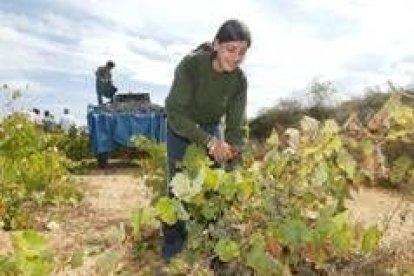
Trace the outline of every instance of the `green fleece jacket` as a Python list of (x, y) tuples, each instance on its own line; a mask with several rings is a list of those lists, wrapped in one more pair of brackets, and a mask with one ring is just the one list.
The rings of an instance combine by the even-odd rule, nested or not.
[(212, 66), (211, 52), (205, 51), (196, 51), (184, 57), (175, 70), (174, 80), (169, 94), (166, 99), (165, 106), (169, 127), (176, 133), (199, 145), (206, 145), (211, 136), (198, 126), (203, 125), (218, 124), (223, 116), (225, 117), (225, 139), (229, 142), (241, 146), (243, 143), (243, 133), (242, 129), (245, 123), (245, 116), (247, 92), (247, 81), (245, 76), (241, 69), (237, 69), (230, 73), (220, 73), (215, 71)]

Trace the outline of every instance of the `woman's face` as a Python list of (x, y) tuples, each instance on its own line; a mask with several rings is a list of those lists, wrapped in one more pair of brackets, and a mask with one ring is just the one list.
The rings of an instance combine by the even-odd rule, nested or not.
[(216, 71), (221, 72), (231, 72), (235, 70), (240, 65), (244, 58), (248, 48), (248, 45), (246, 41), (234, 41), (219, 43), (215, 40), (213, 44), (213, 49), (217, 52), (217, 56), (213, 61), (213, 67)]

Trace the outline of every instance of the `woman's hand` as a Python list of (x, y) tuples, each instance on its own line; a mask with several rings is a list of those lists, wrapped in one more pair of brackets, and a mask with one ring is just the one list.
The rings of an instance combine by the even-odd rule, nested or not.
[(233, 156), (229, 159), (233, 159), (235, 158), (239, 155), (240, 155), (241, 152), (239, 147), (234, 145), (230, 144), (232, 155)]
[(239, 153), (239, 149), (235, 146), (230, 145), (230, 144), (223, 140), (218, 139), (214, 137), (210, 141), (207, 146), (209, 151), (209, 154), (214, 157), (215, 160), (219, 162), (227, 161), (232, 159), (236, 157)]

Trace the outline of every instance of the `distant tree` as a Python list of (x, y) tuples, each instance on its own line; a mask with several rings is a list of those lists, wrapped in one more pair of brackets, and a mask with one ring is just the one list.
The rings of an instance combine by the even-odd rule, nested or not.
[(0, 114), (10, 114), (16, 111), (15, 108), (16, 101), (22, 97), (22, 91), (21, 89), (12, 87), (7, 84), (3, 84), (1, 85), (0, 86), (0, 97), (2, 104), (0, 107)]
[(310, 95), (311, 99), (311, 106), (314, 107), (328, 107), (332, 105), (332, 103), (333, 95), (337, 93), (337, 91), (332, 82), (328, 81), (321, 81), (317, 78), (314, 78), (308, 87), (307, 92)]
[(262, 141), (266, 139), (269, 136), (273, 129), (280, 131), (284, 130), (285, 127), (294, 127), (299, 120), (303, 114), (303, 109), (302, 105), (298, 100), (292, 99), (281, 99), (278, 104), (271, 108), (264, 110), (262, 110), (258, 116), (249, 122), (250, 134), (252, 138)]
[(389, 92), (383, 92), (378, 89), (372, 88), (365, 90), (365, 94), (339, 103), (335, 103), (332, 98), (336, 91), (331, 82), (326, 82), (314, 81), (307, 90), (308, 95), (312, 96), (312, 102), (305, 105), (298, 100), (286, 98), (279, 101), (276, 105), (261, 112), (257, 117), (250, 120), (249, 125), (251, 138), (256, 140), (263, 141), (269, 136), (273, 129), (280, 132), (289, 127), (296, 127), (302, 116), (306, 115), (321, 121), (330, 118), (335, 119), (338, 123), (343, 124), (348, 118), (351, 113), (356, 112), (361, 120), (364, 124), (377, 112), (389, 97)]

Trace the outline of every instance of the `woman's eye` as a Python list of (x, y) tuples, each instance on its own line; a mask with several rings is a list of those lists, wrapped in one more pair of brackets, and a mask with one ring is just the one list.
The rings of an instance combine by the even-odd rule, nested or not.
[(234, 53), (236, 52), (236, 48), (227, 48), (228, 53), (229, 52)]
[(224, 49), (225, 51), (231, 54), (237, 54), (241, 56), (244, 56), (246, 52), (246, 49), (233, 46), (232, 46), (228, 45), (230, 46), (224, 47)]

